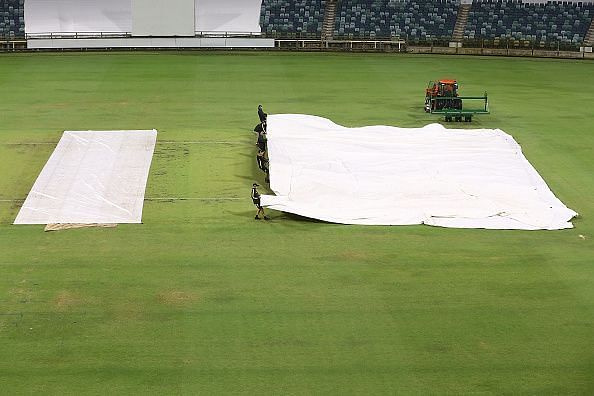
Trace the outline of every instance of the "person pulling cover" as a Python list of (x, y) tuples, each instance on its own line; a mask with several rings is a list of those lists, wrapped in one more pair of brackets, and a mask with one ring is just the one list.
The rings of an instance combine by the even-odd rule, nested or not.
[(257, 154), (257, 162), (259, 169), (265, 172), (266, 173), (268, 173), (268, 161), (265, 156), (265, 152), (261, 150), (259, 150)]
[(257, 154), (257, 162), (259, 169), (263, 171), (266, 175), (265, 182), (269, 184), (270, 182), (269, 169), (268, 165), (269, 161), (266, 157), (266, 152), (262, 150), (259, 150)]
[(258, 133), (258, 136), (256, 145), (260, 151), (262, 151), (266, 152), (267, 150), (267, 136), (265, 131), (263, 131)]
[(252, 200), (254, 204), (257, 208), (257, 214), (256, 212), (255, 220), (260, 220), (260, 215), (262, 215), (264, 219), (265, 220), (269, 220), (269, 217), (265, 215), (263, 207), (261, 206), (260, 199), (260, 195), (256, 188), (260, 186), (256, 183), (253, 183), (252, 187), (251, 196)]
[(256, 125), (256, 127), (254, 127), (254, 132), (258, 133), (258, 134), (262, 133), (266, 133), (266, 121), (265, 121)]
[(266, 114), (263, 110), (262, 104), (258, 105), (258, 115), (261, 123), (265, 122), (267, 118), (267, 112)]

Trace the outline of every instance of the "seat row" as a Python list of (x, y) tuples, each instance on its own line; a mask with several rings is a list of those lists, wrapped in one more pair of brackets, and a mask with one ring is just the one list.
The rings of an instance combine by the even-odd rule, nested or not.
[(577, 44), (582, 42), (594, 15), (594, 4), (559, 2), (535, 3), (522, 3), (514, 1), (496, 2), (479, 0), (474, 3), (469, 14), (468, 22), (465, 28), (464, 37), (469, 39), (480, 38), (492, 39), (501, 38), (520, 40), (528, 40), (536, 42), (558, 41)]
[[(545, 3), (527, 3), (516, 0), (473, 0), (464, 31), (464, 39), (502, 39), (538, 42), (560, 42), (578, 45), (582, 43), (594, 16), (594, 3), (550, 1)], [(411, 41), (420, 40), (451, 39), (460, 7), (460, 0), (339, 0), (336, 7), (336, 16), (330, 28), (335, 38), (405, 38)], [(329, 0), (262, 0), (260, 22), (263, 33), (271, 37), (301, 37), (320, 38), (323, 29), (326, 7)], [(11, 39), (25, 36), (24, 0), (0, 0), (0, 38)]]
[[(464, 39), (502, 39), (525, 40), (536, 42), (560, 42), (578, 44), (583, 41), (594, 15), (594, 3), (550, 1), (545, 3), (526, 3), (516, 0), (473, 0), (464, 31)], [(398, 37), (415, 40), (451, 39), (460, 7), (460, 0), (338, 0), (333, 27), (334, 38), (391, 38)], [(304, 36), (321, 37), (327, 0), (263, 0), (261, 18), (262, 31), (269, 36), (278, 37)]]
[(334, 31), (335, 36), (380, 38), (405, 37), (416, 39), (423, 39), (443, 37), (451, 37), (456, 21), (459, 5), (459, 0), (426, 1), (408, 0), (399, 1), (394, 0), (343, 0), (339, 2)]
[(309, 34), (315, 37), (321, 35), (322, 26), (324, 19), (324, 15), (326, 0), (262, 0), (260, 23), (262, 32), (274, 36), (288, 36), (291, 34)]
[(25, 33), (24, 4), (24, 0), (0, 0), (0, 38), (9, 39), (24, 37)]

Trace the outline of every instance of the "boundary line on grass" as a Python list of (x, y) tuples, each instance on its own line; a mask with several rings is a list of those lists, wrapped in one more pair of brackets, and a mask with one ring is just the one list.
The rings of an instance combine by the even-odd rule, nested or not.
[[(250, 143), (238, 141), (213, 141), (206, 140), (202, 141), (157, 141), (155, 145), (164, 144), (216, 144), (242, 145), (246, 145)], [(7, 146), (32, 145), (57, 145), (59, 142), (23, 142), (19, 143), (3, 142), (5, 143), (0, 143), (0, 145)]]
[(210, 201), (225, 200), (232, 201), (237, 200), (241, 200), (244, 198), (232, 197), (149, 197), (145, 197), (144, 200), (147, 201), (204, 201)]
[(0, 145), (9, 146), (29, 145), (57, 145), (57, 142), (27, 142), (17, 143), (3, 142), (5, 143), (0, 143)]
[(162, 144), (221, 144), (240, 145), (245, 145), (249, 143), (237, 141), (157, 141), (157, 145), (161, 143)]
[[(145, 197), (144, 200), (147, 201), (219, 201), (224, 200), (229, 201), (242, 200), (245, 198), (233, 197)], [(26, 198), (17, 198), (15, 199), (0, 199), (0, 202), (24, 202)]]

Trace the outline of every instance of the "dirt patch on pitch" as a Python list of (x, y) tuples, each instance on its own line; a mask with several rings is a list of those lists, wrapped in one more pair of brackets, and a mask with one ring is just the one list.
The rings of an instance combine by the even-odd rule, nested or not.
[[(27, 288), (23, 287), (18, 287), (9, 290), (9, 294), (13, 297), (12, 298), (18, 302), (22, 303), (26, 303), (30, 301), (32, 299), (33, 295), (33, 291)], [(24, 283), (26, 281), (24, 281), (20, 283)]]
[(58, 231), (73, 229), (88, 228), (113, 228), (117, 227), (117, 224), (99, 224), (95, 223), (91, 224), (66, 223), (65, 223), (58, 223), (54, 224), (47, 224), (44, 230), (45, 232)]
[(75, 293), (68, 291), (60, 291), (56, 296), (53, 301), (54, 306), (61, 310), (69, 309), (73, 307), (77, 306), (83, 303), (81, 296)]
[(156, 295), (157, 300), (161, 303), (167, 305), (177, 306), (189, 304), (195, 302), (199, 300), (199, 297), (196, 293), (180, 291), (163, 291)]
[(363, 252), (357, 251), (346, 251), (337, 255), (338, 260), (343, 260), (348, 261), (352, 260), (356, 261), (365, 260), (369, 259), (369, 255)]

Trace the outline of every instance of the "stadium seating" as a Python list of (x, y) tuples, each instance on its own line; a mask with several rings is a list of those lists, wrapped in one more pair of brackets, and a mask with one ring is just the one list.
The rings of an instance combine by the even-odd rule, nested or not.
[(326, 0), (263, 0), (261, 10), (261, 16), (260, 23), (262, 28), (262, 32), (271, 37), (319, 37), (322, 30)]
[(24, 4), (24, 0), (2, 0), (0, 3), (0, 38), (9, 39), (21, 38), (25, 36)]
[[(528, 42), (541, 43), (561, 42), (576, 45), (582, 43), (594, 14), (594, 3), (571, 2), (523, 3), (519, 0), (474, 0), (464, 32), (464, 38), (469, 40), (484, 39), (496, 40), (505, 39)], [(405, 38), (410, 42), (433, 40), (447, 40), (451, 38), (456, 22), (460, 0), (339, 0), (334, 25), (334, 38), (360, 39)], [(326, 0), (263, 0), (261, 12), (261, 25), (264, 33), (273, 37), (321, 37)]]
[(451, 37), (456, 20), (460, 0), (341, 0), (338, 7), (334, 33), (335, 37), (362, 38), (379, 38), (402, 37), (410, 40)]
[[(464, 39), (503, 39), (528, 41), (538, 43), (559, 42), (577, 45), (582, 43), (594, 15), (594, 3), (550, 1), (545, 3), (524, 3), (518, 0), (474, 0), (464, 32)], [(339, 0), (333, 32), (335, 38), (405, 38), (412, 42), (419, 40), (451, 39), (456, 21), (460, 0)], [(263, 33), (270, 37), (282, 37), (319, 38), (322, 33), (326, 0), (262, 0), (260, 23)], [(9, 39), (25, 37), (24, 0), (0, 0), (0, 38)]]
[(594, 4), (574, 3), (557, 1), (544, 3), (524, 3), (517, 1), (509, 1), (475, 0), (470, 12), (464, 35), (468, 39), (482, 38), (489, 39), (502, 39), (525, 40), (538, 43), (557, 41), (578, 45), (582, 42), (587, 31), (594, 14)]

